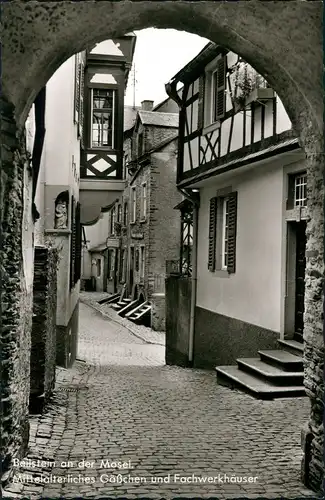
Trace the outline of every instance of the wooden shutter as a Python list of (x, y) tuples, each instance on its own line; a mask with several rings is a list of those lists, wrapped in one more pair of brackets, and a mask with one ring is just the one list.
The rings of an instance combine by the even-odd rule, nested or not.
[(80, 204), (79, 201), (76, 205), (75, 222), (76, 229), (75, 230), (76, 235), (75, 248), (75, 254), (74, 275), (74, 283), (77, 283), (81, 276), (81, 259), (82, 237), (82, 230), (80, 216)]
[(79, 95), (79, 108), (78, 133), (81, 140), (81, 144), (83, 147), (83, 137), (84, 115), (84, 65), (83, 61), (81, 61), (80, 66), (80, 81), (79, 90), (80, 88)]
[(208, 246), (209, 244), (208, 251), (208, 268), (211, 272), (215, 271), (216, 261), (216, 229), (217, 207), (217, 198), (215, 197), (210, 200), (209, 221), (209, 229)]
[(79, 120), (80, 94), (80, 54), (76, 54), (75, 57), (75, 83), (74, 104), (74, 122), (77, 124)]
[(75, 276), (74, 274), (75, 264), (76, 242), (76, 231), (75, 210), (75, 203), (74, 196), (72, 196), (71, 199), (71, 236), (70, 257), (70, 288), (71, 290), (74, 286), (75, 282), (74, 281)]
[(226, 56), (225, 56), (218, 60), (217, 65), (216, 85), (215, 94), (216, 99), (215, 106), (215, 120), (219, 120), (223, 118), (225, 114), (225, 100), (226, 78)]
[(204, 126), (204, 104), (205, 84), (205, 75), (201, 75), (199, 79), (199, 86), (198, 107), (198, 125), (197, 123), (198, 130), (201, 130)]
[(228, 200), (229, 198), (228, 207), (228, 262), (227, 269), (228, 273), (235, 273), (236, 267), (236, 244), (237, 222), (237, 192), (233, 192), (229, 194)]

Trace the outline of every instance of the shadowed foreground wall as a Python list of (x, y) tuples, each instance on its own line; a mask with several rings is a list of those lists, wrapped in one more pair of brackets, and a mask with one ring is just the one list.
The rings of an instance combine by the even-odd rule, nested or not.
[(30, 400), (45, 393), (44, 403), (48, 400), (54, 387), (55, 381), (56, 353), (56, 315), (57, 293), (57, 273), (58, 253), (56, 249), (43, 247), (35, 247), (34, 271), (33, 304), (33, 317), (31, 343), (31, 377)]

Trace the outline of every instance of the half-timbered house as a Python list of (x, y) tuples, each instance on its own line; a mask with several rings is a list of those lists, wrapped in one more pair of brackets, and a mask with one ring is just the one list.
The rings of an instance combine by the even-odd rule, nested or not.
[[(181, 204), (183, 233), (180, 259), (182, 271), (194, 275), (192, 290), (195, 295), (195, 322), (188, 341), (188, 353), (178, 353), (198, 367), (211, 367), (226, 365), (223, 373), (232, 377), (232, 383), (242, 376), (244, 364), (253, 375), (269, 373), (265, 360), (282, 367), (283, 354), (278, 354), (279, 344), (298, 353), (302, 350), (304, 294), (306, 200), (306, 181), (304, 157), (299, 147), (297, 138), (280, 98), (257, 72), (237, 55), (213, 43), (209, 44), (166, 85), (166, 90), (179, 106), (179, 128), (177, 185), (187, 196), (187, 201)], [(258, 351), (271, 348), (272, 353), (262, 355), (264, 361), (241, 361), (240, 369), (234, 366), (237, 358), (258, 356)], [(300, 389), (302, 377), (295, 379)], [(195, 262), (191, 262), (192, 256), (196, 256)], [(193, 214), (195, 229), (193, 233)]]

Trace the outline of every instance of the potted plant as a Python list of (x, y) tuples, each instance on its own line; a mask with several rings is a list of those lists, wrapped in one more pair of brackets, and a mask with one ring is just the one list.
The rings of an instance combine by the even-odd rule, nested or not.
[(256, 101), (260, 102), (274, 97), (274, 91), (268, 85), (267, 81), (252, 68), (249, 64), (244, 61), (239, 61), (236, 66), (235, 72), (234, 95), (235, 112), (239, 111), (252, 102)]

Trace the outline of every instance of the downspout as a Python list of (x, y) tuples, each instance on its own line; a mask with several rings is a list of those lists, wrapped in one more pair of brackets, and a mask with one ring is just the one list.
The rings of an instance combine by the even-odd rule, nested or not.
[[(198, 228), (198, 220), (199, 196), (192, 193), (188, 193), (176, 185), (179, 191), (186, 199), (192, 203), (193, 207), (193, 237), (192, 260), (191, 292), (190, 315), (190, 324), (188, 341), (188, 363), (191, 368), (194, 362), (194, 347), (195, 325), (195, 313), (197, 293), (197, 260)], [(164, 86), (168, 96), (178, 104), (180, 111), (180, 117), (184, 107), (183, 99), (180, 98), (177, 91), (177, 81), (174, 79)], [(180, 162), (183, 161), (183, 154), (179, 154), (178, 158), (177, 175), (177, 185), (179, 183), (180, 166)], [(183, 93), (187, 94), (187, 85), (185, 82)], [(182, 136), (179, 135), (179, 148), (180, 148)]]
[(178, 187), (177, 188), (185, 198), (191, 202), (193, 206), (193, 237), (192, 260), (191, 292), (190, 315), (190, 323), (188, 343), (188, 362), (190, 367), (193, 367), (194, 357), (194, 348), (195, 326), (195, 313), (197, 294), (197, 260), (198, 228), (198, 218), (199, 198), (196, 196), (191, 196), (183, 190)]

